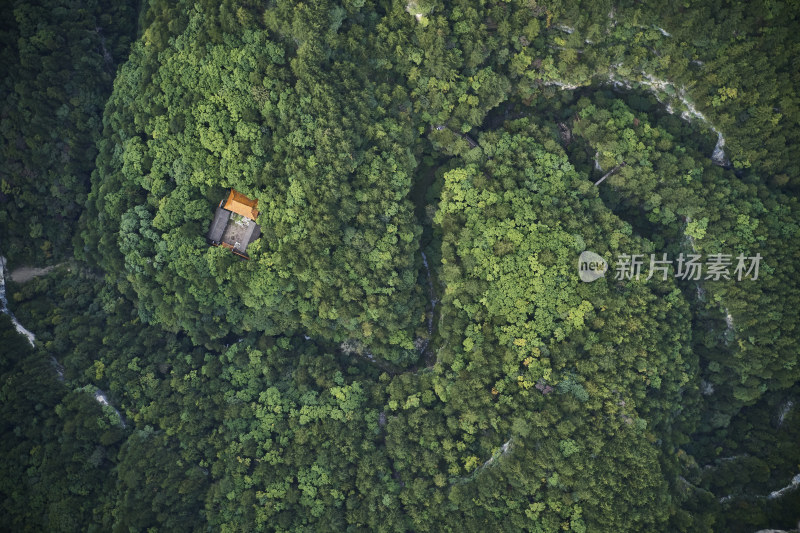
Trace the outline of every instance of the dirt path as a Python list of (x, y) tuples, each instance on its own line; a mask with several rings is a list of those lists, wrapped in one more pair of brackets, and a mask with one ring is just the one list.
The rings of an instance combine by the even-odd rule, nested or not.
[(14, 269), (9, 275), (10, 280), (17, 283), (24, 283), (32, 279), (46, 274), (62, 264), (60, 264), (50, 266), (41, 268), (24, 266)]

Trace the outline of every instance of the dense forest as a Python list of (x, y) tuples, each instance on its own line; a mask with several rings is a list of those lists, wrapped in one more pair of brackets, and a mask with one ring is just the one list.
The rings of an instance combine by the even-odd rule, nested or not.
[[(696, 0), (679, 3), (384, 0), (110, 2), (105, 0), (13, 0), (0, 5), (0, 155), (0, 300), (0, 530), (18, 531), (324, 531), (747, 532), (800, 529), (800, 203), (800, 93), (800, 6), (789, 2)], [(261, 236), (248, 247), (249, 261), (205, 240), (215, 209), (231, 188), (258, 202)], [(593, 253), (608, 269), (589, 284), (579, 274), (581, 253)]]

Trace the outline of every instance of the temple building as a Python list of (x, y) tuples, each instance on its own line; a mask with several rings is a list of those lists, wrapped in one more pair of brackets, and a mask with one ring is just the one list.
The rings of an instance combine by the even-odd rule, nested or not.
[(210, 244), (227, 248), (240, 257), (249, 260), (249, 256), (246, 252), (248, 245), (258, 238), (261, 234), (260, 226), (255, 222), (258, 215), (257, 202), (236, 191), (231, 189), (228, 197), (220, 202), (210, 227), (207, 237)]

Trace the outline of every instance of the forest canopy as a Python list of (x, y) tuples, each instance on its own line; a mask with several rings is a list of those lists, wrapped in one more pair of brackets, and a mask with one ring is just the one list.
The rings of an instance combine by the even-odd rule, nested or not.
[[(799, 351), (800, 167), (795, 151), (800, 133), (798, 6), (790, 3), (668, 3), (319, 0), (311, 3), (235, 0), (132, 3), (44, 0), (0, 6), (1, 113), (0, 254), (6, 258), (0, 320), (1, 524), (13, 531), (614, 531), (745, 532), (798, 526), (800, 503)], [(248, 261), (205, 239), (217, 207), (232, 189), (258, 202), (259, 238), (247, 246)], [(578, 275), (585, 251), (609, 269), (591, 281)], [(619, 264), (641, 257), (641, 277)], [(684, 271), (703, 259), (702, 276)]]

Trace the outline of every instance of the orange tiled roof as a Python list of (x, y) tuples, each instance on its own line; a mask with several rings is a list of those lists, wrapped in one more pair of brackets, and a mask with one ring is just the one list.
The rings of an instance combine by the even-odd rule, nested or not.
[(258, 210), (256, 209), (258, 201), (249, 198), (233, 189), (232, 188), (223, 208), (255, 221), (258, 215)]

